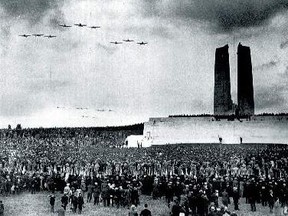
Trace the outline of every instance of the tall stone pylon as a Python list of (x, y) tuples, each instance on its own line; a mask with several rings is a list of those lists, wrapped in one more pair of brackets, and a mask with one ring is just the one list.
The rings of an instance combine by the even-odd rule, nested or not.
[(228, 51), (229, 47), (230, 46), (226, 45), (224, 46), (216, 49), (215, 56), (215, 71), (214, 98), (214, 115), (227, 115), (232, 114), (233, 110), (233, 103), (231, 99), (231, 94), (230, 73), (229, 57), (229, 53)]
[(244, 46), (239, 43), (238, 48), (237, 54), (238, 54), (238, 85), (238, 103), (239, 115), (242, 116), (250, 116), (254, 115), (255, 110), (254, 105), (254, 93), (253, 84), (252, 65), (251, 58), (250, 47)]

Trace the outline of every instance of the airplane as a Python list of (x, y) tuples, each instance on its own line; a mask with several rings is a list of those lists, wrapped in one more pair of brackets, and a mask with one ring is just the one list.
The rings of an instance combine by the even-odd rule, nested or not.
[(44, 35), (45, 34), (31, 34), (36, 37), (40, 37)]
[(89, 28), (93, 29), (102, 28), (100, 26), (90, 26)]
[(52, 38), (56, 37), (58, 36), (51, 35), (47, 35), (43, 37)]
[(71, 27), (73, 26), (69, 26), (65, 24), (60, 24), (59, 26), (68, 28)]
[(140, 45), (145, 45), (149, 43), (145, 42), (139, 42), (141, 43), (136, 43)]
[(125, 42), (134, 42), (134, 40), (126, 39), (127, 40), (122, 40)]
[(28, 35), (24, 34), (23, 35), (19, 35), (19, 36), (27, 38), (28, 37), (32, 35)]
[(80, 24), (74, 24), (75, 26), (82, 27), (87, 26), (87, 25), (79, 23)]
[(122, 44), (122, 42), (120, 42), (114, 41), (116, 42), (111, 42), (109, 43), (118, 44)]

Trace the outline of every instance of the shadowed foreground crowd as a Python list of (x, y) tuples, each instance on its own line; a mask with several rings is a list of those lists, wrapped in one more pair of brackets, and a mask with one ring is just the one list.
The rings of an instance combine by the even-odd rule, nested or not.
[[(251, 206), (251, 211), (257, 211), (255, 203), (260, 203), (263, 207), (268, 208), (277, 215), (287, 211), (288, 197), (287, 181), (288, 173), (288, 147), (284, 145), (222, 145), (218, 144), (204, 145), (175, 145), (155, 146), (148, 148), (119, 148), (124, 140), (117, 142), (117, 137), (122, 132), (108, 132), (100, 138), (89, 130), (81, 129), (76, 133), (71, 134), (67, 128), (67, 133), (60, 132), (52, 135), (37, 135), (29, 133), (13, 134), (2, 134), (0, 142), (1, 151), (0, 176), (0, 191), (1, 195), (17, 194), (27, 190), (33, 193), (46, 190), (51, 192), (50, 198), (51, 211), (54, 211), (55, 197), (53, 192), (58, 191), (64, 192), (61, 201), (64, 212), (69, 205), (73, 212), (81, 213), (84, 203), (92, 201), (95, 206), (100, 205), (118, 208), (124, 207), (128, 208), (132, 205), (129, 215), (137, 215), (136, 207), (140, 204), (138, 197), (142, 194), (151, 196), (155, 199), (162, 199), (166, 201), (172, 215), (197, 215), (201, 216), (212, 215), (235, 215), (240, 210), (239, 201), (240, 197), (246, 198), (246, 203)], [(233, 205), (234, 213), (227, 210), (228, 205)], [(115, 144), (111, 146), (111, 137), (115, 137)], [(110, 140), (106, 145), (105, 140)]]

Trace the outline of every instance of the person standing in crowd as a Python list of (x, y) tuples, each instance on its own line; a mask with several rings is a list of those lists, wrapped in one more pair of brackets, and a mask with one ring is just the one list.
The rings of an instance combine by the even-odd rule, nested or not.
[(101, 194), (100, 189), (100, 188), (97, 182), (95, 182), (95, 186), (93, 192), (94, 201), (94, 205), (98, 205), (99, 204), (100, 192)]
[(83, 213), (82, 212), (83, 207), (84, 203), (84, 199), (83, 198), (82, 193), (79, 193), (77, 200), (78, 210), (79, 208), (79, 214)]
[(173, 197), (174, 191), (172, 186), (172, 182), (168, 182), (168, 184), (165, 191), (166, 201), (168, 205), (168, 207), (170, 207), (170, 203), (173, 201)]
[(228, 207), (229, 201), (229, 196), (225, 188), (224, 191), (222, 193), (222, 204), (227, 207)]
[(145, 204), (144, 207), (145, 208), (141, 211), (140, 216), (152, 216), (151, 212), (148, 208), (148, 204)]
[(275, 200), (274, 194), (272, 189), (270, 189), (269, 192), (268, 199), (268, 203), (270, 211), (270, 213), (273, 213), (273, 211)]
[(91, 202), (92, 197), (94, 189), (95, 188), (93, 184), (92, 185), (92, 181), (87, 187), (87, 203)]
[(281, 216), (281, 206), (278, 196), (275, 200), (274, 207), (274, 212), (275, 216)]
[(128, 216), (138, 216), (137, 210), (135, 205), (131, 205), (130, 212), (129, 210)]
[(52, 193), (53, 194), (49, 195), (49, 198), (50, 208), (51, 206), (50, 210), (53, 214), (54, 213), (55, 201), (55, 195)]
[(101, 196), (103, 200), (104, 207), (110, 206), (110, 197), (109, 190), (109, 186), (107, 182), (108, 181), (104, 179), (103, 183), (101, 185)]
[(234, 210), (239, 210), (239, 203), (240, 195), (238, 190), (237, 187), (234, 187), (233, 190), (233, 194), (232, 194), (234, 205)]
[(66, 210), (66, 206), (67, 208), (69, 198), (68, 197), (65, 193), (61, 198), (61, 202), (63, 206), (64, 210)]
[(78, 204), (78, 200), (76, 196), (75, 197), (75, 193), (73, 193), (72, 195), (71, 193), (70, 200), (72, 207), (72, 212), (75, 213), (76, 213), (77, 208)]
[(213, 202), (217, 208), (219, 206), (218, 201), (219, 197), (219, 193), (218, 190), (214, 190), (216, 191), (211, 195), (210, 201), (211, 199), (211, 202)]
[(254, 212), (256, 212), (256, 204), (257, 194), (257, 190), (254, 179), (252, 179), (251, 183), (249, 183), (247, 190), (248, 190), (247, 193), (249, 194), (247, 194), (249, 202), (251, 207), (251, 211)]
[(181, 208), (178, 198), (175, 196), (173, 199), (173, 201), (171, 205), (170, 212), (170, 216), (179, 216), (180, 212), (181, 212)]

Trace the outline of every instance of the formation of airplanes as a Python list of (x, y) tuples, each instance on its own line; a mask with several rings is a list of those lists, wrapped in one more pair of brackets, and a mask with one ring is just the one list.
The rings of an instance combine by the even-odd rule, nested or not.
[(40, 37), (44, 35), (45, 34), (31, 34), (36, 37)]
[(65, 24), (60, 24), (58, 25), (65, 28), (69, 28), (73, 26), (69, 26)]
[(51, 38), (58, 37), (54, 35), (47, 35), (43, 37)]
[(43, 37), (41, 36), (48, 38), (53, 38), (58, 36), (53, 35), (49, 35), (39, 34), (34, 34), (30, 35), (26, 34), (22, 34), (24, 35), (19, 35), (19, 36), (27, 38), (31, 36), (38, 37)]
[(100, 26), (90, 26), (89, 28), (93, 29), (102, 28)]
[[(51, 39), (51, 38), (55, 38), (58, 36), (54, 35), (45, 35), (41, 33), (37, 33), (33, 34), (26, 34), (18, 35), (25, 38), (31, 37), (29, 36), (39, 37), (43, 37)], [(100, 26), (93, 25), (91, 26), (87, 26), (87, 24), (79, 23), (75, 23), (74, 26), (81, 27), (79, 28), (87, 27), (91, 29), (98, 29), (102, 27)], [(121, 41), (111, 41), (110, 43), (117, 45), (122, 44), (123, 44), (123, 42), (127, 43), (131, 43), (135, 41), (133, 40), (128, 38)], [(68, 25), (66, 23), (57, 25), (63, 28), (71, 28), (72, 26), (72, 25)], [(149, 43), (141, 41), (143, 42), (138, 42), (135, 44), (142, 45), (146, 45)]]
[(116, 42), (110, 42), (110, 43), (118, 45), (116, 44), (122, 44), (122, 42), (114, 41)]
[(125, 42), (134, 42), (134, 40), (126, 39), (127, 40), (122, 40)]
[(143, 42), (136, 43), (140, 45), (145, 45), (149, 43), (145, 42), (141, 41)]
[(80, 24), (75, 24), (73, 25), (80, 27), (84, 27), (88, 25), (84, 24), (78, 23)]

